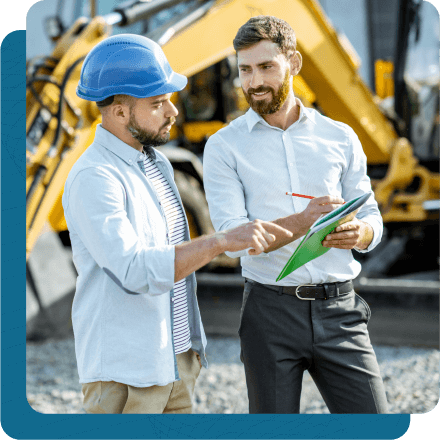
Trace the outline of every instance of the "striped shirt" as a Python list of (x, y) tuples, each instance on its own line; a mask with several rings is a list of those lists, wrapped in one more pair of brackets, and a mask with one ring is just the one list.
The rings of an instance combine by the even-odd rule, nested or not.
[[(143, 162), (138, 162), (146, 176), (153, 184), (164, 212), (168, 226), (169, 236), (169, 243), (174, 246), (184, 242), (185, 223), (185, 219), (182, 208), (178, 200), (168, 182), (149, 155), (145, 153)], [(173, 311), (174, 315), (174, 325), (173, 330), (174, 348), (176, 354), (183, 353), (191, 348), (190, 333), (188, 319), (187, 292), (186, 283), (186, 278), (174, 283), (174, 307)]]

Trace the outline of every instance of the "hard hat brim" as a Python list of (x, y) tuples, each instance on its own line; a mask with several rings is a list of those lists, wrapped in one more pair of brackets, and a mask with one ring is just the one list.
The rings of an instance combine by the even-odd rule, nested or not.
[(152, 89), (150, 85), (143, 87), (133, 85), (117, 86), (113, 87), (113, 86), (98, 90), (80, 86), (80, 83), (76, 90), (77, 96), (83, 99), (91, 101), (100, 101), (112, 96), (122, 94), (129, 95), (138, 98), (144, 98), (172, 93), (180, 91), (185, 87), (188, 81), (187, 78), (183, 75), (173, 72), (166, 83), (157, 88)]
[(169, 79), (169, 81), (148, 96), (156, 96), (181, 91), (187, 84), (188, 80), (186, 76), (173, 72)]

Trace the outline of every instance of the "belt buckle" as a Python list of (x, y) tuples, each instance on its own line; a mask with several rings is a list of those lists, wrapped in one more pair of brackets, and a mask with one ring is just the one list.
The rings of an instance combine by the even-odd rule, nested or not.
[(316, 285), (312, 284), (300, 284), (302, 285), (298, 285), (295, 291), (296, 296), (301, 300), (307, 300), (311, 301), (316, 299), (314, 298), (307, 298), (301, 297), (298, 293), (299, 289), (302, 287), (306, 286), (310, 286), (311, 287)]

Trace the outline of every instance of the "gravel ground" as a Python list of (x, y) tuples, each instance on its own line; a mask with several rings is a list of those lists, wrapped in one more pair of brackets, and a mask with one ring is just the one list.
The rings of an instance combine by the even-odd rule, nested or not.
[[(50, 340), (43, 343), (27, 343), (27, 395), (30, 405), (37, 411), (44, 413), (83, 413), (82, 404), (81, 387), (78, 381), (73, 338), (69, 338), (62, 340)], [(401, 347), (374, 346), (384, 380), (389, 405), (390, 413), (424, 413), (430, 411), (437, 404), (439, 397), (439, 350)], [(211, 368), (202, 370), (196, 385), (195, 404), (195, 413), (248, 413), (248, 404), (244, 370), (239, 358), (239, 338), (209, 337), (208, 342), (208, 360)], [(305, 373), (300, 407), (302, 413), (329, 413), (310, 376)]]

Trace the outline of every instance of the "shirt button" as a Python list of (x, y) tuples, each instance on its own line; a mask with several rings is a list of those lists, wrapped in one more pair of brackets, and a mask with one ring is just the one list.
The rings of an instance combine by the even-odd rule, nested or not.
[(131, 165), (133, 161), (131, 159), (128, 161), (130, 165)]
[(289, 166), (293, 167), (294, 164), (293, 163), (289, 163)]

